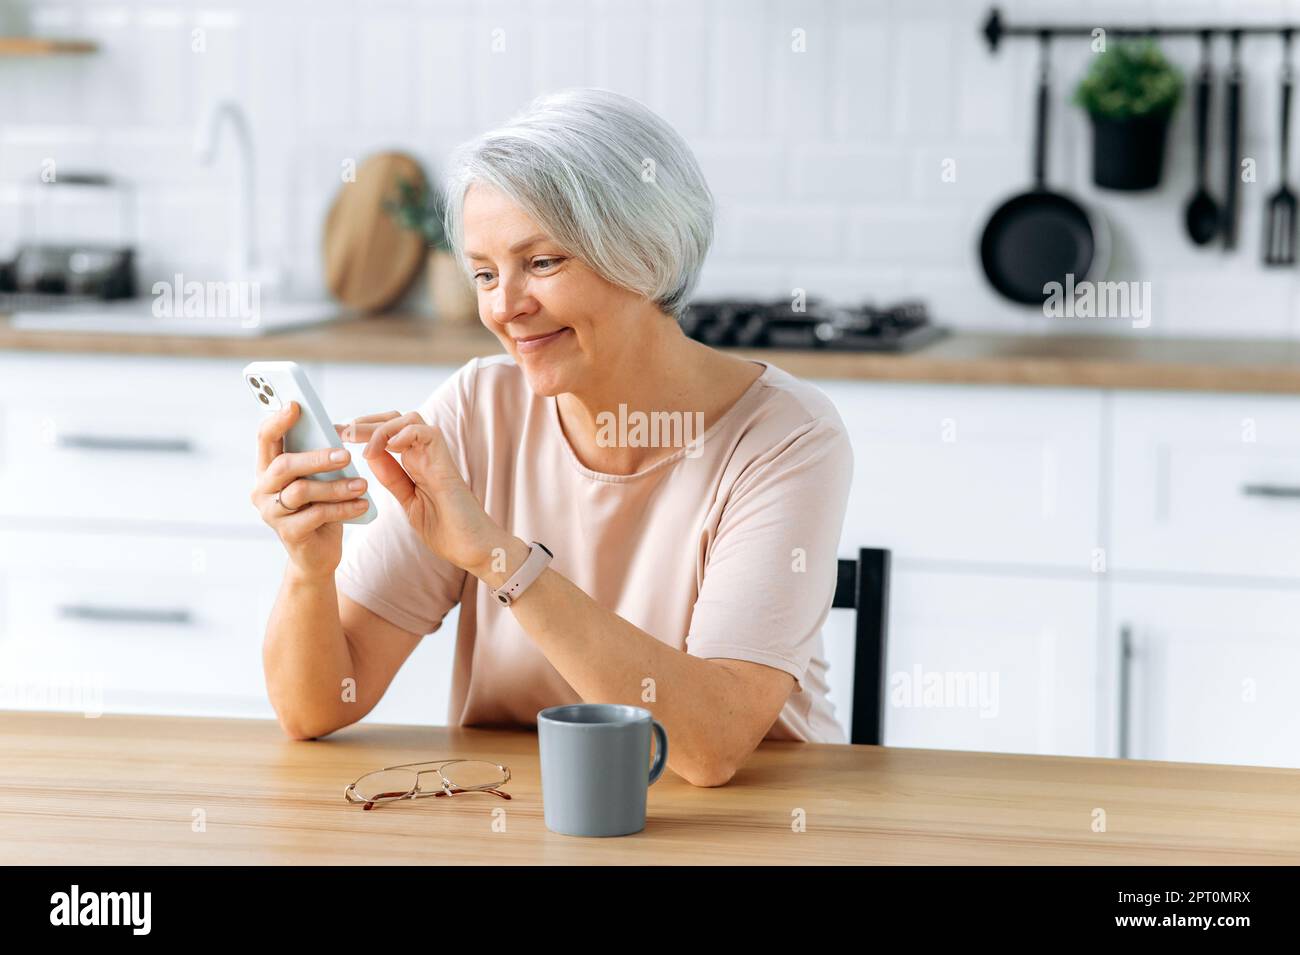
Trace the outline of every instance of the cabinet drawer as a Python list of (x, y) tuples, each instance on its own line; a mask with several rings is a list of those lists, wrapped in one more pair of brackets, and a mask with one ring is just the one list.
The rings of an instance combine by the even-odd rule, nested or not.
[(457, 371), (459, 366), (400, 366), (365, 363), (332, 363), (323, 364), (314, 380), (323, 402), (332, 416), (340, 423), (365, 414), (395, 410), (403, 413), (417, 409), (440, 385)]
[(262, 414), (239, 379), (243, 361), (23, 356), (7, 355), (0, 360), (0, 517), (219, 524), (253, 526), (261, 520), (249, 501), (255, 462), (255, 436)]
[[(1115, 738), (1123, 736), (1132, 758), (1290, 767), (1300, 766), (1300, 709), (1295, 706), (1294, 678), (1300, 663), (1300, 590), (1153, 584), (1115, 584), (1111, 594), (1111, 642), (1127, 631), (1132, 655), (1115, 665), (1128, 668), (1115, 682), (1117, 687), (1128, 687), (1127, 720), (1117, 722)], [(1116, 697), (1116, 713), (1124, 712)]]
[(1110, 479), (1112, 510), (1109, 564), (1112, 568), (1294, 577), (1300, 575), (1300, 477), (1300, 399), (1278, 396), (1124, 394), (1114, 396), (1114, 449)]
[(1088, 756), (1097, 755), (1097, 618), (1099, 586), (1098, 582), (916, 571), (899, 567), (891, 579), (889, 641), (886, 670), (885, 743), (894, 746)]
[(849, 554), (864, 546), (890, 548), (898, 557), (948, 559), (982, 563), (1036, 564), (1088, 570), (1099, 535), (1098, 505), (1101, 397), (1086, 391), (817, 382), (838, 406), (854, 447), (854, 479), (840, 552)]
[(102, 689), (105, 711), (129, 709), (136, 698), (177, 700), (182, 711), (193, 712), (195, 700), (265, 700), (260, 649), (267, 619), (277, 594), (285, 557), (276, 539), (240, 541), (158, 536), (0, 531), (0, 668), (10, 692), (28, 693), (74, 673)]
[[(418, 409), (441, 384), (458, 369), (452, 366), (394, 366), (370, 364), (329, 363), (322, 368), (316, 385), (324, 405), (336, 423), (343, 423), (364, 415), (390, 411), (404, 413)], [(353, 462), (361, 476), (369, 482), (371, 495), (379, 509), (395, 504), (394, 499), (375, 478), (367, 462), (360, 455), (361, 445), (352, 445)]]

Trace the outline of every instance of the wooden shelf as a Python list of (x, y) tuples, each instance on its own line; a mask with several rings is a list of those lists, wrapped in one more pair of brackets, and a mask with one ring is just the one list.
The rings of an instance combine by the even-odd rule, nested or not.
[(92, 53), (97, 51), (98, 45), (92, 41), (66, 40), (38, 37), (0, 37), (0, 56), (42, 56)]

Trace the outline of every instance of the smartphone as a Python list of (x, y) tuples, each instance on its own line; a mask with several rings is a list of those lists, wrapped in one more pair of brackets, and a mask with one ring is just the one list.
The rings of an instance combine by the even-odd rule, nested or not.
[[(266, 413), (275, 413), (296, 400), (300, 409), (299, 419), (284, 436), (283, 447), (284, 452), (298, 452), (331, 448), (343, 448), (343, 444), (306, 374), (297, 363), (288, 361), (259, 361), (248, 364), (243, 370), (244, 381)], [(324, 481), (356, 478), (361, 476), (350, 461), (344, 468), (307, 475), (310, 479)], [(366, 524), (378, 517), (375, 505), (368, 492), (362, 495), (368, 506), (362, 515), (346, 519), (341, 523)]]

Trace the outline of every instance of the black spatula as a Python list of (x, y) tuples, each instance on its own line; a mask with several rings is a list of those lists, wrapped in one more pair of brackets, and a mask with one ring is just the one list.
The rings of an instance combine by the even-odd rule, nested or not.
[(1283, 31), (1284, 49), (1282, 67), (1280, 162), (1280, 187), (1268, 200), (1264, 239), (1264, 264), (1271, 266), (1290, 266), (1296, 262), (1297, 202), (1295, 194), (1290, 190), (1288, 176), (1289, 146), (1289, 118), (1292, 87), (1292, 71), (1290, 61), (1290, 31)]
[(1219, 233), (1221, 214), (1218, 204), (1209, 192), (1207, 184), (1207, 142), (1211, 87), (1210, 36), (1208, 31), (1201, 34), (1201, 64), (1197, 74), (1196, 86), (1195, 121), (1197, 176), (1197, 187), (1186, 207), (1185, 214), (1186, 229), (1191, 240), (1198, 245), (1205, 245)]
[(1226, 118), (1225, 127), (1227, 142), (1227, 151), (1224, 201), (1220, 226), (1225, 249), (1235, 249), (1237, 236), (1238, 195), (1241, 172), (1240, 139), (1241, 112), (1240, 107), (1243, 79), (1243, 74), (1240, 61), (1240, 31), (1233, 31), (1230, 35), (1231, 57), (1226, 89)]

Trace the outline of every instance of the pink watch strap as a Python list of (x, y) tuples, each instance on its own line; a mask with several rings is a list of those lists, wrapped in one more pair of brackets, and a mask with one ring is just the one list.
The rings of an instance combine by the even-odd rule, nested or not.
[(533, 541), (530, 546), (530, 553), (518, 570), (499, 588), (492, 592), (492, 596), (500, 602), (503, 606), (507, 606), (520, 596), (541, 574), (553, 557), (552, 552), (541, 543)]

